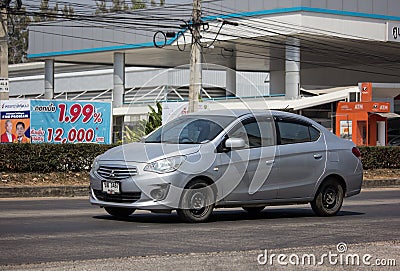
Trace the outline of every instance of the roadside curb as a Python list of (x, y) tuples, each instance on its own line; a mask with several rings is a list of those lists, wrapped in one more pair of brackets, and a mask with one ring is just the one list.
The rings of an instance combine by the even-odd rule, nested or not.
[[(0, 188), (0, 198), (42, 197), (77, 197), (86, 196), (89, 194), (89, 190), (88, 186), (49, 186), (45, 187), (6, 187)], [(364, 180), (363, 183), (362, 188), (381, 188), (396, 187), (400, 187), (400, 179), (386, 179), (382, 180)]]
[(400, 179), (383, 179), (381, 180), (363, 180), (362, 188), (381, 188), (388, 187), (400, 187)]
[(73, 197), (88, 196), (89, 192), (88, 186), (49, 186), (47, 187), (12, 187), (0, 188), (0, 198), (28, 197)]

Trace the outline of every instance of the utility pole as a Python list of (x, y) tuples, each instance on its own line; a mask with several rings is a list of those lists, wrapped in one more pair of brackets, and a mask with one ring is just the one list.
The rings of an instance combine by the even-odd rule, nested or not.
[(7, 29), (7, 12), (6, 8), (3, 4), (1, 7), (1, 13), (0, 20), (1, 18), (0, 35), (0, 90), (0, 100), (8, 100), (9, 98), (8, 83), (8, 52)]
[(189, 113), (198, 111), (199, 96), (201, 92), (202, 82), (202, 75), (201, 52), (201, 46), (200, 41), (201, 37), (200, 33), (201, 21), (201, 0), (193, 0), (192, 25), (192, 45), (191, 49), (190, 70), (190, 75), (189, 98)]

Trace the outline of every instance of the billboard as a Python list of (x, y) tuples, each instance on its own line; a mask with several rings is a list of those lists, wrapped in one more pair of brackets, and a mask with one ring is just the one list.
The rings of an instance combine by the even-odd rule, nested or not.
[(30, 143), (30, 104), (29, 100), (11, 100), (9, 101), (0, 101), (0, 125), (1, 143)]
[[(2, 101), (1, 117), (2, 137), (5, 132), (4, 139), (9, 138), (10, 123), (8, 119), (12, 119), (12, 125), (16, 127), (10, 131), (16, 136), (14, 142), (29, 143), (92, 143), (111, 144), (111, 117), (112, 119), (111, 103), (103, 102), (81, 101), (35, 100), (13, 101)], [(25, 140), (18, 141), (22, 132), (22, 128), (24, 128)]]

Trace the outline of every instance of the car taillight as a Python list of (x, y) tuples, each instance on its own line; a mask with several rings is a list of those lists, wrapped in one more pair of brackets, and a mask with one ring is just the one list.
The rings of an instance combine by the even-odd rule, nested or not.
[(352, 153), (358, 158), (362, 157), (361, 156), (361, 153), (357, 147), (353, 147), (352, 149)]

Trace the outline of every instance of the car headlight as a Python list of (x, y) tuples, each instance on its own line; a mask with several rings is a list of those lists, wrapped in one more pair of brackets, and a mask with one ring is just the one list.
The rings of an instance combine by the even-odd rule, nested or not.
[(97, 156), (94, 160), (92, 164), (92, 167), (91, 168), (93, 172), (97, 171), (99, 168), (99, 164), (98, 159), (99, 161), (99, 156)]
[(145, 171), (147, 171), (159, 173), (167, 173), (172, 172), (178, 169), (185, 159), (187, 157), (183, 156), (173, 156), (175, 157), (171, 157), (163, 159), (150, 163), (147, 164), (144, 168)]

